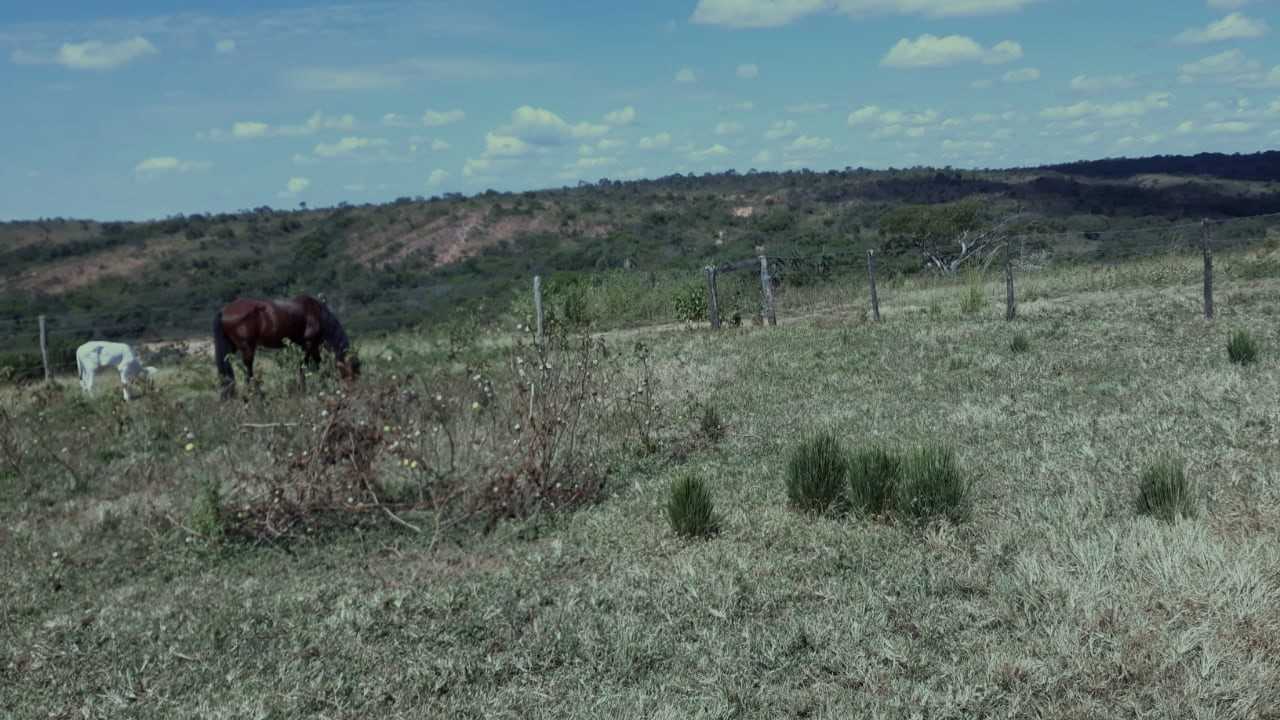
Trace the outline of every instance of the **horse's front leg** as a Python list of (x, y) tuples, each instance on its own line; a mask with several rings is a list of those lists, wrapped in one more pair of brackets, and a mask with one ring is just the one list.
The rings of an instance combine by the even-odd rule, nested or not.
[(261, 389), (255, 382), (253, 367), (256, 349), (255, 347), (251, 346), (246, 348), (242, 351), (242, 356), (246, 369), (246, 383), (251, 391), (261, 395)]
[(131, 399), (128, 390), (130, 380), (131, 376), (123, 367), (120, 371), (121, 386), (124, 398), (126, 402)]

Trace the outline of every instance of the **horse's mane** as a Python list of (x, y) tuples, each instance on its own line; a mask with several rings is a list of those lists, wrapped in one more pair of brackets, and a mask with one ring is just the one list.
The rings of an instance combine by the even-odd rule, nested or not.
[(322, 339), (339, 357), (345, 354), (349, 347), (349, 340), (339, 321), (326, 304), (314, 298), (310, 298), (317, 306), (320, 322)]

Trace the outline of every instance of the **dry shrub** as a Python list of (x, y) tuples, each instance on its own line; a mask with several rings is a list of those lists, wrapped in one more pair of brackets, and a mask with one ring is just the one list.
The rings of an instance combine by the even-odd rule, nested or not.
[(556, 336), (539, 346), (518, 342), (497, 368), (475, 363), (458, 372), (442, 368), (429, 377), (393, 382), (370, 380), (326, 400), (319, 419), (276, 434), (271, 453), (276, 465), (262, 477), (247, 478), (256, 489), (252, 494), (240, 491), (234, 505), (241, 530), (252, 536), (277, 537), (325, 518), (377, 515), (416, 529), (424, 516), (434, 531), (465, 524), (492, 529), (500, 520), (574, 508), (597, 500), (603, 491), (607, 465), (605, 453), (619, 448), (604, 433), (612, 417), (627, 401), (623, 390), (605, 381), (613, 371), (603, 342), (585, 337)]

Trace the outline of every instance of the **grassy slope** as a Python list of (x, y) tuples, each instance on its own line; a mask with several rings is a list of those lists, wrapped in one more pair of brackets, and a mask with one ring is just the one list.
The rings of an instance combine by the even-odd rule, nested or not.
[[(36, 405), (28, 393), (2, 399), (28, 423), (44, 421), (46, 443), (84, 477), (78, 484), (57, 467), (36, 481), (0, 474), (0, 696), (0, 714), (108, 717), (674, 717), (1266, 717), (1280, 711), (1279, 467), (1278, 280), (1247, 280), (1251, 260), (1220, 257), (1217, 322), (1200, 321), (1196, 258), (1151, 260), (1113, 268), (1050, 272), (1022, 280), (1034, 294), (1014, 328), (998, 320), (1001, 286), (987, 286), (991, 303), (978, 320), (959, 317), (960, 287), (915, 283), (881, 288), (884, 325), (865, 324), (844, 298), (826, 298), (845, 311), (761, 330), (649, 333), (667, 402), (714, 396), (730, 428), (723, 445), (688, 458), (686, 467), (707, 477), (726, 523), (718, 539), (687, 544), (672, 537), (660, 510), (676, 466), (651, 463), (614, 481), (608, 502), (549, 524), (506, 524), (490, 537), (437, 545), (402, 531), (376, 527), (281, 548), (237, 548), (210, 556), (185, 545), (163, 516), (182, 517), (196, 479), (213, 475), (232, 483), (255, 439), (237, 425), (316, 412), (314, 398), (220, 407), (205, 364), (169, 372), (159, 394), (126, 407), (104, 398), (85, 405), (66, 387)], [(782, 479), (786, 452), (804, 430), (829, 424), (850, 441), (951, 439), (978, 480), (973, 521), (921, 529), (799, 516), (785, 507)], [(1203, 491), (1200, 518), (1169, 527), (1134, 515), (1131, 502), (1139, 466), (1164, 449), (1184, 454)], [(1228, 329), (1249, 328), (1265, 347), (1259, 364), (1243, 370), (1225, 361)], [(123, 445), (80, 430), (85, 418), (122, 425)], [(1007, 346), (1015, 327), (1031, 337), (1031, 352), (1013, 356)], [(403, 371), (374, 361), (371, 374)], [(197, 448), (181, 451), (190, 430)]]

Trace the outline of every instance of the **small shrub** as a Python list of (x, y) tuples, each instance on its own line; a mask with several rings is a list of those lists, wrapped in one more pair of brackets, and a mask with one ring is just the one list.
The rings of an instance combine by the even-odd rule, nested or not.
[(1167, 458), (1145, 467), (1140, 476), (1136, 510), (1141, 514), (1149, 515), (1168, 522), (1173, 522), (1180, 518), (1195, 517), (1196, 507), (1193, 489), (1185, 474), (1183, 462), (1179, 459)]
[(895, 510), (901, 466), (901, 461), (898, 456), (882, 448), (870, 448), (855, 453), (850, 464), (849, 475), (849, 502), (854, 509), (868, 515), (875, 515), (890, 512)]
[(673, 302), (676, 319), (685, 322), (699, 322), (707, 319), (707, 304), (705, 288), (698, 284), (689, 284), (677, 288), (674, 292)]
[(712, 442), (719, 442), (725, 436), (725, 428), (721, 417), (717, 408), (713, 405), (704, 405), (700, 420), (700, 430), (703, 436)]
[(903, 462), (898, 506), (906, 515), (919, 519), (943, 516), (955, 522), (962, 520), (967, 512), (970, 489), (970, 484), (959, 466), (952, 449), (944, 446), (925, 446), (917, 448)]
[(1028, 352), (1031, 346), (1029, 339), (1025, 334), (1020, 332), (1014, 335), (1009, 346), (1012, 353), (1017, 354)]
[(708, 537), (719, 532), (719, 520), (715, 513), (713, 501), (710, 493), (700, 478), (695, 476), (684, 476), (673, 481), (667, 508), (667, 516), (673, 530), (679, 535), (686, 537)]
[(188, 521), (190, 529), (208, 541), (215, 542), (221, 539), (224, 534), (224, 519), (222, 513), (222, 504), (220, 487), (217, 479), (206, 479), (201, 481), (191, 505), (188, 516)]
[(832, 509), (840, 499), (844, 491), (848, 472), (848, 459), (839, 441), (830, 432), (824, 432), (804, 441), (793, 450), (788, 464), (787, 491), (791, 504), (802, 511), (822, 513)]
[(1244, 366), (1255, 362), (1258, 354), (1257, 343), (1246, 330), (1237, 330), (1232, 336), (1227, 345), (1228, 356), (1231, 362)]

